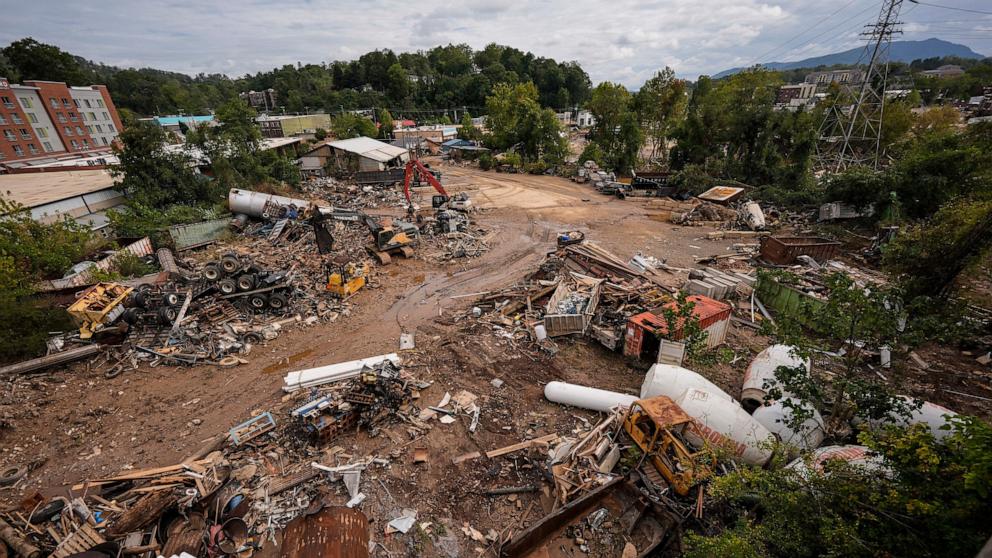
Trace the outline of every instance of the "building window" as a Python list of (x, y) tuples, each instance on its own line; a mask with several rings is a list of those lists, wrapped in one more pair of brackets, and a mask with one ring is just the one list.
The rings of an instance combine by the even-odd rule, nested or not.
[(64, 129), (65, 135), (70, 136), (74, 135), (70, 127), (66, 126)]
[(91, 103), (90, 100), (86, 99), (85, 101), (84, 99), (85, 105), (88, 109), (89, 108), (91, 107)]
[(60, 108), (57, 98), (51, 97), (50, 100), (50, 104), (53, 109), (57, 109)]
[(81, 104), (80, 104), (79, 100), (74, 98), (73, 101), (74, 105), (78, 108), (80, 108)]
[(23, 124), (23, 121), (18, 114), (15, 113), (11, 115), (13, 123), (18, 124)]
[(99, 99), (95, 102), (97, 102), (97, 106), (100, 108), (102, 108), (105, 106), (103, 100)]
[(35, 154), (39, 153), (37, 148), (33, 143), (29, 143), (28, 146), (29, 151), (31, 154)]
[(79, 145), (77, 141), (73, 139), (72, 141), (71, 139), (71, 145), (73, 149), (77, 150), (79, 149)]
[(104, 145), (108, 145), (108, 141), (107, 141), (106, 137), (102, 137), (100, 138), (103, 144)]
[(16, 137), (15, 135), (12, 131), (8, 130), (4, 130), (4, 134), (5, 138), (9, 141), (16, 141)]
[(82, 139), (83, 147), (88, 149), (89, 148), (89, 144), (87, 139)]
[(47, 141), (43, 141), (43, 145), (46, 152), (50, 152), (54, 150), (51, 143)]
[(79, 120), (79, 119), (76, 113), (74, 112), (69, 112), (68, 114), (71, 121), (76, 122)]
[(31, 122), (35, 124), (39, 123), (37, 116), (33, 113), (28, 113), (28, 117)]
[(33, 106), (30, 98), (25, 97), (21, 97), (20, 99), (22, 107), (28, 109), (33, 108)]
[(6, 108), (11, 109), (15, 108), (13, 103), (10, 97), (2, 96), (4, 97), (0, 97), (0, 100)]
[(24, 128), (20, 128), (19, 131), (22, 138), (23, 139), (28, 140), (32, 137), (29, 130)]
[(103, 112), (103, 119), (105, 120), (109, 120), (109, 116), (107, 112)]
[(113, 125), (112, 124), (108, 124), (107, 126), (110, 133), (116, 133), (116, 131)]
[(100, 133), (103, 133), (103, 130), (102, 125), (97, 124), (96, 127), (96, 131)]
[(0, 125), (3, 125), (7, 123), (6, 120), (6, 119), (1, 113), (0, 116)]
[(94, 112), (90, 112), (89, 115), (89, 117), (91, 121), (95, 121), (97, 120), (96, 116)]
[(23, 149), (18, 145), (14, 145), (13, 148), (14, 151), (17, 156), (23, 156), (24, 154)]
[(94, 131), (93, 126), (89, 125), (87, 125), (86, 128), (88, 133), (93, 134)]
[(76, 134), (81, 136), (83, 135), (83, 131), (81, 127), (77, 126), (76, 125), (75, 130)]
[(37, 130), (39, 137), (46, 138), (48, 137), (47, 129), (43, 127), (39, 127)]
[(61, 98), (62, 103), (64, 108), (72, 108), (73, 105), (71, 104), (67, 98)]
[(65, 115), (61, 113), (57, 113), (57, 118), (60, 123), (66, 123), (67, 121)]

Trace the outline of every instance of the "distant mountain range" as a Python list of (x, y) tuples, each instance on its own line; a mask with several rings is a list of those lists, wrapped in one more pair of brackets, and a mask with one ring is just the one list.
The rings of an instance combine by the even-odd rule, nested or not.
[[(952, 56), (970, 59), (981, 59), (986, 57), (974, 51), (967, 46), (933, 38), (924, 40), (918, 41), (892, 41), (890, 53), (890, 60), (908, 63), (918, 59)], [(790, 70), (802, 68), (814, 68), (818, 66), (847, 65), (855, 65), (861, 57), (864, 48), (860, 47), (841, 52), (790, 62), (773, 62), (760, 65), (765, 68), (773, 70)], [(739, 67), (725, 70), (711, 77), (716, 79), (735, 74), (746, 68)]]

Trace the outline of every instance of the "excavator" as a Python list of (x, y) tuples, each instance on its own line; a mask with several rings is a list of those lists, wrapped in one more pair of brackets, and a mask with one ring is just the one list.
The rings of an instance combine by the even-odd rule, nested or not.
[(407, 201), (407, 214), (412, 216), (415, 212), (415, 208), (411, 198), (410, 187), (412, 182), (415, 178), (419, 181), (427, 181), (439, 194), (432, 197), (432, 207), (439, 208), (443, 206), (449, 201), (450, 197), (434, 174), (422, 163), (417, 159), (411, 159), (406, 165), (404, 179), (404, 194)]
[(373, 245), (369, 247), (369, 252), (378, 259), (381, 264), (385, 265), (391, 263), (391, 256), (399, 255), (406, 258), (412, 257), (414, 250), (416, 226), (400, 221), (393, 221), (388, 218), (382, 222), (370, 215), (362, 214), (361, 218), (363, 222), (369, 229), (373, 238)]

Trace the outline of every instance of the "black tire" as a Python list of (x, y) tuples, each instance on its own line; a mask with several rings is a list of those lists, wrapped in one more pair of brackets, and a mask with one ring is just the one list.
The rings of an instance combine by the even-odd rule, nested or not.
[(176, 306), (180, 304), (183, 300), (178, 293), (166, 293), (163, 298), (165, 303), (170, 306)]
[(165, 324), (172, 324), (178, 316), (178, 311), (175, 307), (169, 306), (164, 306), (159, 309), (158, 313), (161, 320)]
[(262, 335), (256, 332), (248, 332), (242, 336), (242, 342), (255, 345), (261, 343), (263, 339)]
[(129, 306), (133, 307), (142, 308), (146, 308), (147, 299), (144, 292), (140, 291), (133, 291), (130, 296)]
[(0, 471), (0, 486), (6, 486), (13, 485), (24, 477), (28, 471), (27, 467), (20, 465), (11, 465)]
[(237, 284), (235, 280), (230, 278), (224, 278), (218, 282), (218, 288), (222, 294), (227, 295), (235, 293), (238, 289)]
[(219, 280), (223, 275), (220, 265), (214, 262), (212, 262), (205, 265), (202, 271), (203, 278), (211, 282)]
[(259, 310), (266, 308), (268, 305), (268, 298), (262, 293), (256, 293), (258, 294), (251, 295), (249, 299), (250, 306), (254, 309)]
[(244, 274), (239, 276), (236, 281), (238, 290), (243, 292), (250, 291), (254, 289), (256, 285), (256, 277), (252, 274)]
[(270, 308), (274, 310), (281, 310), (285, 308), (288, 304), (288, 299), (284, 294), (280, 293), (275, 293), (269, 297), (268, 303)]
[(127, 309), (123, 314), (121, 319), (126, 323), (130, 325), (135, 325), (139, 320), (140, 316), (140, 312), (138, 308), (131, 307)]
[(227, 274), (232, 274), (238, 271), (241, 267), (241, 262), (235, 255), (227, 254), (222, 257), (220, 263), (221, 269)]

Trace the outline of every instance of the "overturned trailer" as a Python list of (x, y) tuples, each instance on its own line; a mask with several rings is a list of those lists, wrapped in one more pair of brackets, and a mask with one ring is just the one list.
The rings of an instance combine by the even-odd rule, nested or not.
[(544, 319), (544, 325), (549, 337), (553, 337), (585, 332), (589, 325), (597, 308), (604, 279), (578, 278), (573, 285), (567, 279), (560, 282), (548, 302)]

